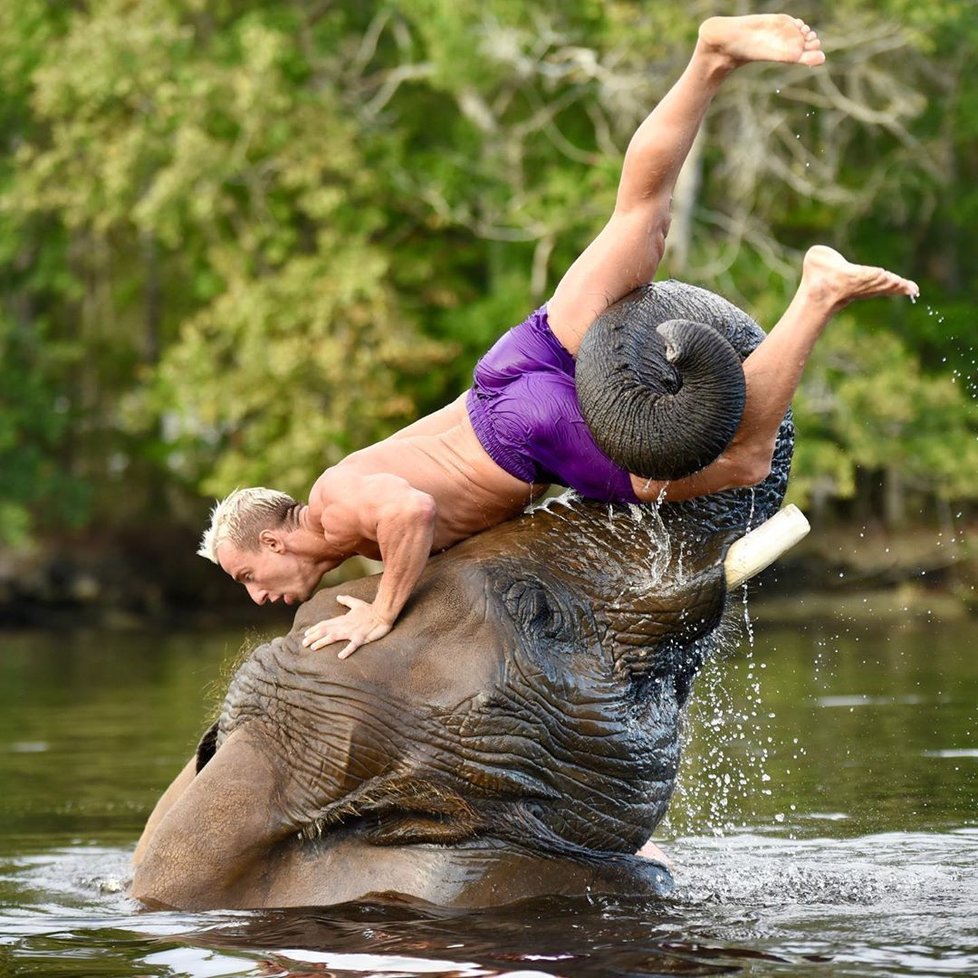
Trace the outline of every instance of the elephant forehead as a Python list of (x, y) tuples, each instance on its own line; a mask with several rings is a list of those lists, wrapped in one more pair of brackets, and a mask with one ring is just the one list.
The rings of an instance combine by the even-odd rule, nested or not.
[(494, 607), (486, 572), (477, 561), (433, 561), (434, 567), (426, 572), (396, 624), (389, 634), (357, 650), (349, 659), (341, 660), (336, 656), (341, 644), (313, 653), (301, 649), (301, 634), (310, 623), (344, 614), (347, 609), (335, 600), (340, 593), (372, 601), (376, 592), (377, 578), (368, 578), (319, 592), (297, 615), (287, 645), (299, 649), (289, 671), (343, 687), (369, 689), (391, 701), (404, 701), (450, 707), (496, 685), (503, 670), (508, 628)]

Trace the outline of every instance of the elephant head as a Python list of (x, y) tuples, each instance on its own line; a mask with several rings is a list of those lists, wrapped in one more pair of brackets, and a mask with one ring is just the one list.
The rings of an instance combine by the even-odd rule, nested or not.
[[(305, 626), (345, 610), (335, 600), (339, 590), (370, 601), (377, 587), (376, 576), (320, 592), (299, 609), (290, 634), (255, 648), (234, 674), (220, 714), (196, 755), (158, 804), (137, 847), (132, 895), (151, 904), (185, 908), (325, 905), (391, 892), (454, 907), (496, 905), (540, 894), (665, 892), (671, 880), (665, 867), (635, 855), (666, 811), (679, 766), (681, 714), (699, 666), (715, 645), (727, 598), (722, 561), (731, 542), (775, 512), (784, 493), (792, 441), (789, 421), (782, 426), (772, 473), (762, 486), (666, 506), (611, 505), (562, 496), (433, 557), (395, 629), (346, 660), (301, 648)], [(763, 335), (755, 325), (733, 336), (747, 347)]]

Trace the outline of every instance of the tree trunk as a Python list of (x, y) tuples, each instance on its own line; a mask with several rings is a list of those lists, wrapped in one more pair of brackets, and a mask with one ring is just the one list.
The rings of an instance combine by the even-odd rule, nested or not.
[(902, 527), (906, 521), (905, 495), (903, 482), (900, 471), (896, 467), (890, 466), (885, 469), (883, 475), (883, 504), (885, 525), (890, 529), (897, 529)]

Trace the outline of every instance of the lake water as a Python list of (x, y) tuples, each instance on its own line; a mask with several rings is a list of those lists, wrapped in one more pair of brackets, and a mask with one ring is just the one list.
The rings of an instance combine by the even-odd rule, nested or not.
[(154, 913), (144, 911), (125, 895), (129, 855), (157, 795), (185, 762), (220, 695), (221, 666), (238, 651), (242, 635), (122, 633), (0, 633), (0, 976), (338, 976), (588, 976), (740, 974), (753, 976), (978, 975), (978, 622), (950, 623), (906, 615), (895, 601), (861, 624), (841, 618), (787, 628), (745, 623), (742, 640), (708, 668), (695, 689), (680, 789), (658, 838), (674, 863), (677, 893), (665, 903), (543, 901), (500, 912), (460, 913), (397, 905), (272, 912)]

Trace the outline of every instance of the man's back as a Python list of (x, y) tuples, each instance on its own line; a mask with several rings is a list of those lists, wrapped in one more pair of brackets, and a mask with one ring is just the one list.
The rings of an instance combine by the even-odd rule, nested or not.
[[(544, 486), (530, 486), (504, 471), (488, 455), (473, 431), (462, 397), (439, 412), (382, 441), (354, 453), (324, 472), (310, 490), (310, 518), (321, 520), (328, 539), (337, 531), (336, 545), (348, 545), (346, 532), (329, 524), (342, 518), (347, 509), (357, 508), (357, 486), (367, 477), (388, 474), (402, 478), (414, 489), (432, 496), (437, 508), (431, 551), (441, 550), (484, 529), (517, 515), (526, 505), (544, 491)], [(377, 557), (368, 541), (360, 541), (355, 552)]]

